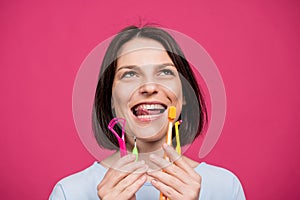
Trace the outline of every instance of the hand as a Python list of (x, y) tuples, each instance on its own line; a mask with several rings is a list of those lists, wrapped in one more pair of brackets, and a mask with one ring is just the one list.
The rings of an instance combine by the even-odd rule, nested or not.
[(148, 168), (144, 161), (135, 162), (136, 157), (132, 154), (123, 157), (110, 168), (105, 175), (103, 179), (97, 187), (98, 195), (101, 200), (109, 200), (113, 199), (124, 200), (135, 200), (135, 194), (139, 189), (146, 181), (146, 172)]
[(165, 152), (168, 157), (173, 163), (170, 162), (153, 154), (150, 156), (150, 160), (156, 165), (162, 168), (162, 171), (156, 171), (148, 172), (148, 175), (154, 178), (151, 182), (155, 188), (156, 188), (165, 195), (172, 200), (198, 200), (200, 192), (201, 184), (201, 176), (196, 172), (194, 170), (173, 148), (164, 143), (163, 148)]

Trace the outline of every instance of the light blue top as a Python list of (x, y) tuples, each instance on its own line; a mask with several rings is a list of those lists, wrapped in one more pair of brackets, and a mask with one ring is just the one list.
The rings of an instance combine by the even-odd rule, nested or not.
[[(203, 162), (194, 169), (201, 175), (202, 179), (200, 195), (199, 200), (244, 200), (245, 196), (240, 182), (236, 176), (231, 172), (225, 169), (207, 164)], [(99, 200), (97, 193), (97, 186), (103, 178), (107, 170), (103, 166), (96, 162), (93, 165), (82, 171), (62, 179), (55, 186), (48, 200)], [(159, 200), (159, 191), (150, 183), (146, 182), (140, 189), (136, 194), (136, 200)]]

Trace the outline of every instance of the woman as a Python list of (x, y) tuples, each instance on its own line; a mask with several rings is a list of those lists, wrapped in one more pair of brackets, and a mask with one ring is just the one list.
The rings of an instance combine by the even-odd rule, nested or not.
[[(100, 74), (95, 96), (93, 115), (93, 128), (98, 144), (107, 149), (115, 150), (117, 152), (83, 171), (61, 180), (55, 187), (49, 199), (159, 199), (160, 192), (171, 199), (193, 200), (198, 199), (245, 199), (242, 187), (238, 179), (229, 171), (203, 163), (198, 163), (184, 156), (180, 156), (171, 146), (165, 144), (168, 127), (168, 111), (172, 105), (176, 107), (176, 114), (174, 121), (182, 120), (180, 127), (180, 139), (181, 145), (190, 144), (201, 132), (206, 120), (206, 107), (201, 93), (192, 71), (180, 48), (174, 39), (166, 32), (160, 28), (148, 27), (139, 28), (131, 26), (123, 30), (113, 39), (108, 48), (102, 63)], [(126, 120), (125, 137), (127, 150), (132, 150), (136, 146), (139, 152), (138, 159), (132, 154), (120, 157), (118, 140), (112, 132), (107, 128), (111, 119), (118, 117)], [(116, 125), (115, 130), (120, 134), (123, 128)], [(164, 160), (164, 155), (169, 158)]]

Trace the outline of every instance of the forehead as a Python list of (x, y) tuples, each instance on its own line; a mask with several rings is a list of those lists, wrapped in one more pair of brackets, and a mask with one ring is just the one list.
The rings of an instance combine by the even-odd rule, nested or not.
[(151, 39), (140, 38), (136, 38), (134, 39), (129, 41), (125, 43), (119, 51), (118, 53), (118, 57), (117, 66), (126, 65), (138, 65), (155, 64), (159, 64), (163, 62), (169, 62), (173, 63), (170, 58), (168, 54), (162, 44), (156, 41)]

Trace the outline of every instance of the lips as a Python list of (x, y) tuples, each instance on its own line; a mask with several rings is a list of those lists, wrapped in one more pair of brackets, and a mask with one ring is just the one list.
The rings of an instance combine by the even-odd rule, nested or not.
[(150, 120), (157, 117), (161, 114), (166, 110), (167, 106), (161, 103), (141, 103), (134, 106), (133, 106), (131, 110), (134, 115), (139, 119), (148, 119)]

